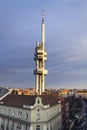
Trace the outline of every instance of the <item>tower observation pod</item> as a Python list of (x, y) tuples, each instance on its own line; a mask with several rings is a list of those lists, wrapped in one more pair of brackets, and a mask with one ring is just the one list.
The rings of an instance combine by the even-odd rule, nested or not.
[(45, 49), (45, 30), (44, 15), (44, 11), (42, 11), (42, 16), (41, 31), (41, 42), (40, 43), (38, 42), (37, 41), (34, 55), (34, 57), (36, 67), (34, 71), (35, 77), (35, 84), (36, 94), (41, 95), (45, 90), (45, 75), (49, 74), (48, 73), (48, 70), (45, 69), (45, 63), (47, 59), (47, 53)]

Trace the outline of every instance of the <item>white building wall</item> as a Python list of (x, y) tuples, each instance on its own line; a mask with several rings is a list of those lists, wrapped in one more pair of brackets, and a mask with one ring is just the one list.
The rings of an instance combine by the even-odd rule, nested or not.
[[(40, 130), (44, 130), (48, 128), (48, 130), (51, 130), (52, 127), (52, 130), (58, 130), (58, 128), (61, 129), (61, 103), (59, 103), (53, 106), (47, 105), (48, 106), (43, 106), (41, 99), (40, 98), (40, 103), (38, 104), (37, 100), (35, 104), (35, 105), (31, 107), (29, 105), (29, 108), (20, 108), (5, 106), (4, 105), (0, 105), (0, 115), (3, 115), (1, 116), (0, 117), (0, 128), (2, 123), (5, 127), (6, 129), (6, 125), (9, 124), (9, 130), (10, 130), (11, 127), (12, 129), (12, 123), (15, 118), (14, 125), (14, 130), (16, 130), (18, 125), (18, 121), (21, 125), (21, 130), (25, 130), (26, 128), (26, 124), (28, 124), (27, 129), (28, 130), (36, 130), (37, 125), (39, 124), (40, 126)], [(8, 122), (7, 118), (10, 117), (10, 118)], [(5, 118), (5, 116), (6, 116), (8, 117)], [(4, 121), (3, 116), (5, 119)], [(18, 130), (20, 130), (19, 127)]]

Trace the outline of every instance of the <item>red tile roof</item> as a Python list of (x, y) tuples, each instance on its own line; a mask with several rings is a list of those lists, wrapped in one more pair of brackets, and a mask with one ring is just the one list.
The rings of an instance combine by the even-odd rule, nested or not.
[(34, 104), (35, 102), (35, 97), (37, 96), (34, 96), (30, 95), (32, 96), (24, 95), (19, 95), (9, 94), (9, 95), (5, 97), (5, 98), (0, 101), (3, 102), (3, 105), (11, 106), (18, 107), (22, 107), (24, 105), (29, 105), (29, 106)]
[(52, 91), (52, 95), (56, 97), (59, 101), (64, 102), (65, 101), (63, 97), (62, 99), (62, 97), (57, 94), (59, 93), (53, 92)]
[(58, 104), (58, 99), (53, 96), (52, 94), (47, 94), (49, 95), (41, 95), (43, 105), (44, 104), (45, 105), (50, 104), (51, 106), (54, 105)]
[[(30, 106), (35, 104), (35, 98), (38, 97), (38, 96), (34, 95), (19, 95), (9, 94), (9, 95), (5, 97), (5, 98), (0, 101), (1, 102), (3, 102), (3, 105), (17, 107), (23, 107), (23, 105), (27, 105)], [(42, 95), (39, 96), (40, 98), (41, 96), (42, 100), (43, 105), (47, 105), (50, 104), (50, 106), (58, 104), (58, 98), (57, 98), (51, 94), (47, 94), (45, 95), (46, 94)]]

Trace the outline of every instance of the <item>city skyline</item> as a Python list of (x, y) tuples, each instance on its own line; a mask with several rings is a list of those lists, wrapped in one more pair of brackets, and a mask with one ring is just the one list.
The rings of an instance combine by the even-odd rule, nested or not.
[(62, 88), (86, 88), (87, 82), (87, 36), (87, 7), (87, 1), (85, 0), (65, 0), (43, 1), (45, 0), (39, 1), (41, 0), (35, 1), (21, 0), (17, 1), (17, 0), (13, 1), (9, 0), (10, 1), (3, 0), (5, 1), (0, 1), (0, 20), (1, 18), (0, 25), (0, 46), (1, 50), (0, 51), (0, 85), (5, 85), (12, 87), (35, 87), (35, 76), (33, 75), (33, 71), (35, 67), (34, 56), (34, 50), (37, 41), (41, 41), (41, 13), (44, 8), (45, 14), (46, 36), (46, 44), (45, 42), (46, 50), (48, 55), (47, 56), (48, 59), (46, 63), (46, 68), (48, 69), (49, 73), (46, 77), (46, 88), (52, 87), (55, 88), (57, 87)]

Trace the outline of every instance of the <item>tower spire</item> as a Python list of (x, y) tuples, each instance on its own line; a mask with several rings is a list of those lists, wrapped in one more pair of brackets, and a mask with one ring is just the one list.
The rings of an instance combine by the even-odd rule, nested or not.
[(44, 10), (42, 10), (42, 21), (44, 21)]
[(48, 70), (45, 69), (45, 62), (47, 59), (47, 53), (44, 46), (45, 44), (45, 30), (44, 15), (44, 11), (42, 11), (42, 16), (41, 31), (41, 43), (37, 43), (36, 46), (35, 51), (34, 58), (36, 65), (36, 67), (34, 71), (35, 77), (35, 83), (36, 93), (40, 95), (45, 91), (45, 75), (49, 74), (48, 73)]
[(45, 43), (45, 29), (44, 16), (44, 10), (42, 10), (42, 18), (41, 31), (41, 41), (43, 49), (44, 49)]

